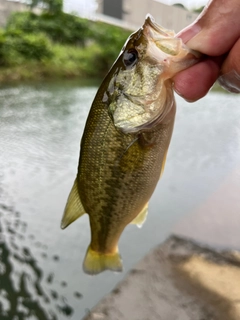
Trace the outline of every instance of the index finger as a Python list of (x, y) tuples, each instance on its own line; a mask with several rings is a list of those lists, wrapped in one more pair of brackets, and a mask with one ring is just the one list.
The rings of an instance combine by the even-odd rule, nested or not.
[(186, 70), (182, 71), (175, 76), (173, 80), (174, 82), (174, 90), (181, 96), (188, 101), (191, 102), (195, 101), (205, 96), (214, 83), (218, 77), (220, 69), (218, 62), (209, 58), (191, 67)]
[(211, 56), (219, 56), (229, 51), (240, 36), (240, 0), (212, 0), (206, 6), (195, 22), (191, 25), (180, 32), (177, 36), (183, 39), (183, 42), (187, 44), (190, 48)]

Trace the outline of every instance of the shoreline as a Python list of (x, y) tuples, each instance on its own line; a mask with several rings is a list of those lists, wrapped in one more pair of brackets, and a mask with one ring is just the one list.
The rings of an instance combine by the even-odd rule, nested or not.
[[(104, 79), (105, 75), (93, 76), (85, 75), (83, 70), (78, 70), (74, 73), (64, 71), (60, 69), (54, 74), (49, 74), (49, 70), (47, 70), (47, 66), (42, 67), (38, 63), (34, 74), (31, 70), (29, 73), (29, 67), (35, 67), (31, 64), (29, 65), (21, 66), (13, 68), (0, 68), (0, 86), (9, 86), (13, 85), (34, 83), (39, 84), (44, 81), (55, 82), (60, 82), (64, 81), (69, 82), (79, 82), (79, 85), (88, 86), (94, 84), (98, 87)], [(210, 91), (226, 93), (229, 93), (225, 90), (216, 82), (210, 90)]]
[(240, 297), (240, 288), (236, 286), (240, 279), (240, 253), (233, 251), (220, 251), (204, 246), (198, 244), (194, 241), (173, 235), (145, 256), (128, 274), (123, 281), (118, 284), (115, 289), (100, 302), (83, 320), (105, 319), (124, 320), (130, 319), (133, 320), (143, 320), (147, 319), (156, 320), (193, 320), (201, 320), (205, 319), (212, 320), (236, 320), (240, 318), (240, 309), (239, 305)]

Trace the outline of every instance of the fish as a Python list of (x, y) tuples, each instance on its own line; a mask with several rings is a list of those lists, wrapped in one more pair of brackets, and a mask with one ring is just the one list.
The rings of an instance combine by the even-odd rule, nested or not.
[(118, 272), (122, 271), (123, 267), (118, 245), (120, 237), (127, 225), (134, 224), (141, 226), (146, 219), (148, 211), (148, 204), (161, 175), (162, 175), (173, 130), (176, 108), (173, 90), (172, 78), (178, 72), (189, 67), (200, 60), (199, 53), (188, 49), (174, 33), (162, 27), (155, 22), (152, 16), (147, 15), (143, 26), (128, 38), (115, 62), (101, 84), (93, 101), (86, 123), (80, 146), (80, 155), (77, 175), (67, 201), (60, 228), (65, 228), (78, 218), (87, 213), (89, 217), (91, 232), (91, 241), (86, 253), (83, 264), (84, 273), (94, 275), (107, 270)]

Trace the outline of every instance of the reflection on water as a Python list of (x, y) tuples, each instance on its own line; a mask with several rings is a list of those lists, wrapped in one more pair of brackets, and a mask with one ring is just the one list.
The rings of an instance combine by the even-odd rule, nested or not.
[[(48, 232), (43, 224), (51, 212), (51, 208), (44, 210), (41, 206), (42, 202), (49, 206), (49, 202), (44, 196), (45, 191), (49, 195), (49, 189), (54, 189), (54, 185), (59, 183), (59, 177), (64, 177), (64, 170), (56, 179), (55, 172), (61, 171), (63, 164), (67, 163), (71, 166), (69, 144), (59, 143), (65, 135), (69, 138), (68, 132), (73, 121), (67, 119), (75, 116), (70, 110), (79, 107), (73, 103), (78, 100), (72, 95), (59, 95), (60, 89), (58, 85), (50, 84), (50, 90), (45, 86), (38, 85), (34, 86), (11, 87), (0, 90), (0, 97), (1, 134), (0, 149), (1, 170), (0, 179), (0, 197), (2, 204), (0, 204), (0, 319), (18, 320), (23, 319), (67, 319), (77, 317), (74, 307), (84, 297), (77, 287), (69, 286), (67, 274), (62, 278), (56, 271), (61, 264), (60, 252), (54, 252), (54, 235), (50, 240), (43, 235)], [(56, 220), (56, 227), (60, 230), (59, 226), (62, 210), (60, 206)], [(77, 145), (79, 145), (79, 132), (76, 136)], [(82, 101), (84, 104), (86, 97), (83, 93)], [(45, 217), (41, 212), (45, 210)], [(53, 159), (57, 156), (58, 160)]]
[[(48, 256), (48, 247), (35, 239), (34, 235), (28, 234), (27, 223), (21, 220), (20, 214), (11, 207), (0, 205), (0, 215), (1, 219), (0, 226), (0, 315), (1, 320), (10, 319), (28, 319), (51, 320), (59, 318), (59, 314), (67, 319), (72, 316), (74, 311), (72, 306), (66, 301), (66, 297), (60, 293), (56, 291), (53, 285), (55, 281), (54, 272), (50, 272), (44, 279), (44, 271), (40, 267), (37, 260), (32, 253), (30, 248), (25, 245), (24, 241), (27, 236), (30, 240), (31, 245), (39, 248), (44, 259), (52, 259), (57, 264), (60, 259), (58, 255)], [(83, 295), (79, 292), (73, 292), (72, 295), (77, 299), (81, 299)], [(66, 287), (67, 283), (64, 281), (60, 281), (61, 287)]]
[(90, 238), (88, 216), (83, 216), (65, 230), (60, 230), (60, 222), (64, 206), (76, 174), (79, 152), (79, 143), (89, 109), (97, 87), (83, 87), (71, 82), (62, 82), (12, 86), (0, 89), (0, 227), (0, 319), (16, 320), (21, 319), (37, 319), (78, 320), (121, 280), (128, 270), (146, 253), (154, 246), (165, 240), (174, 224), (200, 204), (231, 170), (240, 160), (240, 96), (212, 93), (202, 100), (192, 105), (178, 98), (178, 107), (176, 123), (165, 172), (150, 202), (148, 219), (141, 230), (132, 225), (127, 227), (120, 240), (119, 247), (124, 262), (124, 272), (120, 274), (106, 272), (94, 277), (87, 276), (82, 270), (82, 263)]

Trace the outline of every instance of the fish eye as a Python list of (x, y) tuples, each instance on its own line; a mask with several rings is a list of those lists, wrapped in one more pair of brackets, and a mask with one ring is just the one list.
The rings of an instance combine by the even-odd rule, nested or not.
[(136, 61), (137, 63), (138, 57), (138, 53), (135, 49), (131, 49), (131, 50), (126, 51), (123, 56), (123, 61), (125, 66), (127, 67), (135, 65)]

